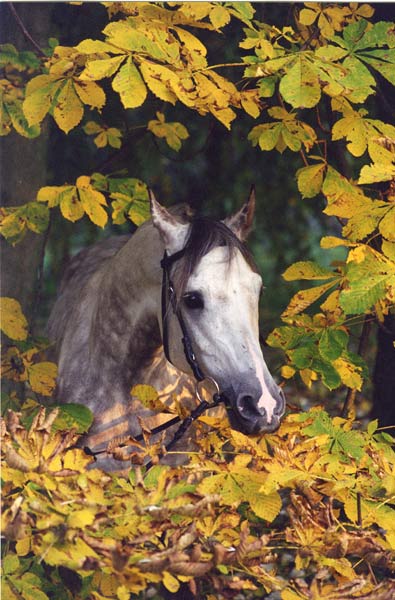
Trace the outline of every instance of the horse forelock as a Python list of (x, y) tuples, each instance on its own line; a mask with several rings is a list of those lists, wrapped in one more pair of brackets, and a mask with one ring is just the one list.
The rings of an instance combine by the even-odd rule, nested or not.
[(197, 267), (201, 259), (213, 249), (217, 247), (225, 247), (229, 250), (227, 257), (229, 265), (236, 251), (239, 251), (253, 272), (258, 273), (258, 269), (252, 255), (244, 243), (240, 241), (233, 231), (222, 222), (213, 220), (205, 217), (196, 217), (191, 222), (189, 234), (184, 249), (183, 259), (180, 263), (177, 273), (177, 287), (178, 297), (181, 298), (186, 289), (189, 279)]

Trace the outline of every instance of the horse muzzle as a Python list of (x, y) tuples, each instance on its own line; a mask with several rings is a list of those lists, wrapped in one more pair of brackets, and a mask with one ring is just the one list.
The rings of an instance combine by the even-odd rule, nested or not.
[(278, 428), (285, 410), (285, 397), (281, 388), (277, 387), (271, 391), (271, 396), (275, 402), (274, 409), (269, 412), (265, 407), (258, 404), (262, 393), (258, 394), (255, 390), (243, 391), (237, 394), (228, 391), (229, 404), (227, 407), (228, 416), (231, 427), (247, 435), (255, 435), (263, 433), (270, 433), (276, 431)]

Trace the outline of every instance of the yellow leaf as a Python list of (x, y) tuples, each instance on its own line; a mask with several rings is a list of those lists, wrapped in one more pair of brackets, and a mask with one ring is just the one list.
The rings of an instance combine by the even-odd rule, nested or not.
[(144, 60), (142, 60), (140, 67), (141, 72), (146, 83), (152, 93), (162, 100), (170, 102), (174, 105), (176, 103), (177, 97), (170, 87), (173, 85), (177, 85), (179, 78), (175, 73), (165, 66)]
[(286, 379), (288, 379), (294, 376), (295, 372), (296, 372), (294, 368), (289, 366), (290, 365), (283, 365), (281, 369), (281, 375)]
[(68, 526), (74, 528), (83, 528), (90, 525), (95, 521), (96, 515), (95, 511), (91, 508), (83, 508), (85, 509), (78, 510), (71, 513), (68, 518), (67, 521)]
[(321, 310), (325, 312), (334, 313), (341, 313), (342, 311), (340, 306), (339, 301), (340, 290), (338, 289), (330, 293), (324, 302), (320, 306)]
[(286, 309), (282, 314), (282, 318), (283, 318), (295, 315), (303, 311), (314, 302), (317, 300), (336, 283), (332, 281), (322, 285), (297, 292), (291, 299)]
[(105, 105), (106, 99), (105, 93), (101, 87), (92, 81), (82, 81), (80, 82), (76, 80), (74, 83), (76, 91), (79, 97), (83, 103), (93, 108), (101, 109)]
[(0, 300), (0, 328), (10, 339), (21, 341), (27, 339), (28, 329), (28, 324), (18, 301), (12, 298), (2, 297)]
[(28, 377), (31, 388), (35, 392), (47, 396), (51, 396), (56, 384), (57, 370), (57, 364), (50, 362), (41, 362), (28, 366)]
[(120, 94), (120, 96), (122, 103), (125, 108), (135, 108), (143, 104), (147, 95), (147, 88), (137, 68), (133, 62), (131, 57), (129, 57), (126, 63), (122, 66), (113, 80), (112, 85), (113, 89)]
[(143, 405), (145, 407), (151, 410), (155, 411), (168, 412), (168, 408), (160, 399), (158, 393), (155, 388), (149, 385), (139, 385), (141, 384), (131, 387), (130, 395), (137, 398)]
[(124, 52), (116, 48), (112, 45), (102, 41), (98, 40), (89, 39), (85, 39), (74, 48), (80, 53), (83, 54), (93, 54), (108, 53), (119, 54)]
[(302, 9), (299, 15), (299, 20), (301, 24), (308, 26), (313, 24), (316, 19), (318, 15), (318, 14), (315, 10), (311, 10), (307, 8), (303, 8), (305, 9)]
[(213, 107), (210, 107), (210, 112), (228, 129), (230, 129), (230, 125), (235, 118), (236, 118), (236, 114), (231, 108), (217, 109)]
[(180, 586), (180, 582), (171, 574), (167, 571), (163, 571), (163, 577), (162, 582), (166, 589), (172, 593), (176, 593), (179, 590)]
[(65, 469), (74, 470), (83, 473), (85, 472), (87, 467), (92, 461), (92, 457), (88, 456), (82, 449), (71, 449), (66, 451), (63, 460), (63, 468)]
[(84, 210), (87, 214), (92, 222), (101, 227), (106, 225), (108, 218), (106, 211), (101, 207), (106, 205), (106, 201), (104, 195), (100, 192), (94, 189), (90, 182), (90, 178), (86, 176), (81, 176), (77, 179), (76, 184), (81, 204)]
[(311, 388), (313, 382), (318, 380), (318, 374), (314, 371), (310, 369), (306, 368), (305, 369), (301, 369), (299, 372), (301, 378), (304, 384), (309, 388)]
[(225, 7), (218, 3), (211, 11), (209, 15), (210, 20), (216, 29), (218, 29), (226, 25), (230, 22), (230, 15), (228, 11)]
[(319, 164), (308, 166), (298, 170), (296, 174), (297, 178), (298, 188), (301, 193), (303, 198), (311, 198), (317, 195), (321, 190), (325, 168), (326, 167), (325, 163), (319, 163)]
[(382, 252), (389, 258), (395, 262), (395, 244), (394, 242), (390, 242), (386, 240), (383, 240), (382, 245)]
[(248, 114), (254, 118), (256, 118), (260, 115), (259, 90), (248, 90), (240, 93), (241, 104), (243, 108)]
[(395, 164), (385, 164), (375, 163), (370, 165), (366, 165), (361, 169), (360, 176), (358, 180), (358, 184), (367, 184), (385, 181), (389, 181), (395, 178)]
[(39, 124), (44, 118), (50, 108), (52, 95), (59, 84), (58, 82), (55, 88), (54, 86), (55, 80), (49, 75), (39, 75), (28, 82), (25, 93), (25, 99), (23, 103), (23, 111), (27, 120), (29, 125)]
[(123, 586), (118, 587), (116, 592), (118, 600), (130, 600), (131, 595), (131, 591), (125, 585), (121, 585)]
[(81, 74), (79, 78), (80, 80), (91, 81), (96, 81), (104, 78), (109, 77), (115, 73), (118, 69), (127, 56), (123, 55), (110, 58), (97, 60), (92, 60), (88, 61), (85, 70)]
[(369, 250), (367, 246), (363, 245), (359, 245), (350, 250), (347, 259), (347, 263), (352, 262), (354, 262), (358, 264), (364, 261), (369, 254)]
[(64, 191), (73, 189), (73, 186), (46, 186), (39, 189), (37, 196), (37, 201), (42, 202), (47, 202), (49, 208), (53, 208), (59, 204), (61, 196)]
[(257, 516), (271, 523), (278, 515), (281, 509), (282, 505), (282, 501), (280, 495), (275, 490), (272, 494), (267, 494), (258, 493), (254, 496), (248, 498), (251, 507)]
[(15, 549), (18, 556), (25, 556), (31, 552), (31, 537), (26, 537), (17, 541)]
[(99, 124), (94, 121), (90, 121), (85, 124), (83, 129), (87, 135), (92, 135), (100, 133), (103, 129)]
[(53, 113), (54, 118), (60, 129), (67, 133), (79, 124), (83, 116), (84, 110), (83, 105), (76, 93), (72, 80), (67, 80), (63, 86), (57, 97), (56, 104)]
[(322, 280), (336, 278), (336, 273), (320, 266), (319, 264), (312, 261), (299, 261), (289, 266), (283, 274), (283, 278), (288, 281), (291, 281), (299, 279), (314, 280)]
[(332, 362), (333, 366), (339, 374), (343, 384), (352, 389), (361, 390), (363, 383), (362, 372), (362, 368), (361, 368), (341, 357)]
[(320, 245), (322, 248), (327, 249), (334, 248), (340, 246), (348, 246), (352, 245), (351, 243), (346, 240), (342, 239), (335, 236), (324, 236), (321, 240)]
[[(8, 600), (20, 600), (21, 596), (15, 589), (14, 585), (12, 589), (7, 581), (8, 580), (3, 580), (2, 588), (2, 592), (3, 598), (7, 599)], [(12, 590), (14, 589), (15, 591)]]
[(380, 232), (385, 239), (391, 242), (395, 242), (395, 206), (393, 206), (385, 215), (382, 219), (379, 224), (379, 228)]
[(77, 191), (75, 186), (70, 186), (60, 195), (60, 209), (63, 216), (67, 219), (73, 222), (78, 220), (83, 217), (84, 213), (84, 209), (78, 197)]

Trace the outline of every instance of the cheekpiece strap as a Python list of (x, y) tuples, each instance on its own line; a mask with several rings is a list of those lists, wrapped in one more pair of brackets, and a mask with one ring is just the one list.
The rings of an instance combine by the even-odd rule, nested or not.
[(177, 299), (173, 283), (170, 276), (170, 267), (185, 254), (185, 248), (169, 256), (166, 251), (160, 263), (163, 271), (161, 297), (163, 341), (164, 352), (167, 360), (172, 364), (169, 348), (169, 338), (167, 322), (168, 306), (168, 300), (169, 300), (174, 313), (177, 317), (182, 331), (183, 336), (182, 340), (186, 359), (191, 368), (196, 379), (199, 381), (203, 380), (205, 377), (199, 366), (195, 355), (193, 351), (192, 344), (182, 315), (177, 305)]

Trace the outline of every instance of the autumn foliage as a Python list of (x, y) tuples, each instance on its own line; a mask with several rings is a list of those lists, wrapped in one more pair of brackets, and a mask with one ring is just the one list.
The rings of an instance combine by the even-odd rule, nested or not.
[[(46, 410), (33, 399), (34, 393), (50, 398), (55, 385), (56, 366), (45, 358), (46, 342), (28, 337), (28, 325), (15, 298), (2, 298), (2, 330), (11, 341), (3, 353), (3, 377), (25, 387), (30, 397), (22, 407), (16, 391), (11, 393), (3, 425), (3, 530), (8, 541), (2, 568), (7, 599), (126, 599), (152, 588), (160, 598), (160, 584), (175, 594), (184, 583), (197, 598), (259, 597), (277, 591), (281, 600), (389, 599), (394, 597), (395, 499), (395, 458), (391, 437), (371, 422), (365, 432), (355, 428), (353, 405), (345, 417), (330, 417), (323, 408), (289, 413), (278, 432), (255, 439), (231, 430), (225, 420), (200, 417), (199, 453), (191, 453), (189, 464), (176, 469), (157, 464), (148, 473), (136, 466), (125, 480), (88, 467), (92, 459), (73, 446), (92, 421), (89, 412), (73, 404)], [(123, 110), (137, 109), (152, 95), (164, 102), (146, 124), (146, 130), (178, 152), (190, 134), (186, 124), (166, 120), (166, 104), (183, 105), (204, 119), (214, 118), (229, 130), (244, 112), (257, 121), (244, 137), (263, 152), (299, 153), (302, 163), (295, 175), (301, 199), (324, 198), (324, 215), (339, 219), (339, 236), (325, 235), (320, 242), (324, 250), (343, 247), (345, 259), (326, 268), (310, 260), (291, 264), (283, 275), (286, 281), (311, 281), (293, 296), (267, 343), (283, 350), (282, 378), (298, 377), (310, 388), (319, 379), (329, 391), (342, 387), (359, 391), (369, 375), (366, 364), (349, 343), (352, 322), (376, 317), (381, 322), (393, 307), (395, 290), (395, 127), (376, 118), (372, 103), (381, 81), (395, 86), (395, 23), (372, 21), (375, 9), (367, 4), (295, 4), (293, 26), (279, 27), (254, 19), (254, 6), (247, 2), (104, 3), (109, 20), (98, 39), (82, 39), (75, 47), (61, 46), (52, 40), (42, 58), (8, 44), (1, 47), (2, 136), (13, 130), (28, 138), (39, 137), (44, 120), (51, 119), (66, 134), (79, 127), (98, 147), (121, 148), (125, 132), (100, 118), (108, 93), (115, 93)], [(36, 189), (27, 205), (0, 208), (0, 233), (15, 246), (29, 230), (41, 235), (47, 229), (50, 211), (57, 210), (71, 223), (86, 218), (99, 227), (132, 221), (137, 227), (149, 217), (147, 184), (134, 177), (82, 172), (75, 182)], [(202, 32), (226, 38), (228, 23), (239, 22), (238, 62), (210, 65)], [(339, 145), (355, 171), (349, 179), (332, 158)], [(146, 403), (155, 403), (158, 395), (151, 390)]]

